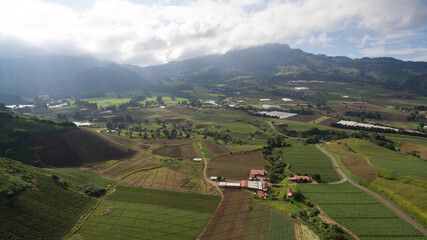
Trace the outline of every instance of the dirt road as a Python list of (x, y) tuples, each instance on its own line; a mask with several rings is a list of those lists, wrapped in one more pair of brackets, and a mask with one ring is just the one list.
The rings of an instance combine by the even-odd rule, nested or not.
[(360, 185), (354, 181), (344, 174), (340, 168), (335, 157), (320, 147), (319, 144), (316, 144), (316, 147), (320, 150), (331, 159), (338, 173), (351, 184), (369, 194), (381, 202), (386, 206), (392, 210), (410, 224), (427, 236), (427, 229), (413, 219), (405, 213), (399, 209), (390, 202), (378, 194), (367, 188)]

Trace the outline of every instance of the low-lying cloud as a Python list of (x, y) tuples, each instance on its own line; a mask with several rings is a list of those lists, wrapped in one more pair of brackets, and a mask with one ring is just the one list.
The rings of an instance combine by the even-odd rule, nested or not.
[[(144, 4), (145, 1), (133, 2), (129, 0), (96, 0), (90, 6), (79, 7), (78, 1), (72, 6), (63, 5), (54, 1), (28, 0), (3, 0), (0, 9), (0, 44), (5, 43), (17, 42), (38, 53), (61, 54), (90, 54), (96, 57), (123, 63), (146, 65), (159, 64), (174, 60), (180, 60), (210, 54), (221, 54), (234, 49), (239, 49), (271, 42), (289, 43), (293, 46), (309, 45), (330, 48), (337, 44), (345, 45), (349, 50), (342, 55), (355, 56), (379, 56), (378, 54), (393, 54), (416, 53), (412, 49), (419, 49), (422, 42), (410, 42), (407, 35), (403, 34), (397, 40), (389, 37), (409, 32), (426, 38), (427, 8), (423, 1), (353, 0), (343, 0), (267, 1), (256, 0), (246, 1), (222, 1), (202, 0), (174, 3), (175, 1)], [(6, 54), (2, 53), (2, 57), (13, 57), (14, 51), (10, 50)], [(404, 51), (392, 50), (396, 46)], [(24, 54), (18, 51), (14, 54)]]

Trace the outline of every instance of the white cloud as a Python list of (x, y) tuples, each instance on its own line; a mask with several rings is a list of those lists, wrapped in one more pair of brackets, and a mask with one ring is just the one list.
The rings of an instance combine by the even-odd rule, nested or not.
[[(230, 50), (272, 42), (280, 42), (307, 41), (314, 45), (329, 46), (334, 39), (327, 36), (338, 31), (344, 31), (358, 42), (360, 47), (375, 43), (379, 46), (385, 42), (394, 35), (399, 35), (403, 32), (409, 33), (426, 22), (427, 16), (425, 4), (420, 1), (409, 1), (399, 0), (395, 1), (379, 0), (374, 1), (348, 0), (263, 1), (259, 0), (243, 1), (237, 0), (225, 1), (199, 0), (177, 4), (172, 1), (144, 5), (143, 1), (135, 3), (128, 0), (97, 0), (91, 7), (78, 11), (63, 5), (37, 0), (2, 0), (0, 11), (0, 39), (15, 39), (33, 47), (41, 48), (50, 53), (66, 51), (70, 52), (85, 53), (115, 61), (144, 65), (161, 63), (215, 53), (224, 53)], [(375, 51), (365, 49), (360, 52), (370, 54)]]

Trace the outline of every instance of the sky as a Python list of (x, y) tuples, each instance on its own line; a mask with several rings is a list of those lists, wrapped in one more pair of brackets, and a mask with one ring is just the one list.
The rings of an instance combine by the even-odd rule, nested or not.
[(223, 54), (229, 51), (270, 43), (280, 43), (312, 53), (355, 58), (370, 57), (394, 57), (399, 59), (415, 61), (427, 61), (427, 1), (419, 0), (277, 0), (270, 1), (256, 0), (198, 0), (190, 1), (168, 0), (161, 1), (149, 0), (0, 0), (0, 58), (14, 58), (29, 55), (54, 54), (65, 55), (90, 55), (100, 59), (143, 66), (160, 64), (213, 54)]

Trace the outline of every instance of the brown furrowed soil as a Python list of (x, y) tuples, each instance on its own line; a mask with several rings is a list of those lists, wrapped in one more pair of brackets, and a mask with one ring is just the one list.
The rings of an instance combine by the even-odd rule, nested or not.
[(197, 157), (197, 155), (194, 149), (192, 144), (184, 144), (186, 145), (169, 146), (161, 147), (152, 151), (153, 154), (155, 154), (168, 157), (181, 158), (192, 158)]
[(232, 239), (268, 239), (268, 230), (270, 223), (270, 218), (271, 210), (264, 206), (255, 202), (248, 192), (241, 190), (236, 190), (228, 189), (224, 191), (224, 197), (220, 205), (199, 239), (202, 240), (215, 240), (219, 239), (223, 240)]
[(421, 158), (426, 159), (427, 159), (427, 147), (417, 144), (409, 143), (405, 143), (400, 147), (400, 151), (406, 153), (416, 152)]
[(113, 159), (119, 159), (128, 158), (134, 155), (136, 152), (129, 148), (125, 147), (87, 130), (81, 129), (73, 129), (68, 131), (60, 133), (41, 135), (31, 135), (27, 140), (29, 144), (36, 153), (43, 164), (48, 166), (59, 167), (77, 167), (101, 162)]
[(222, 147), (214, 143), (209, 141), (206, 141), (202, 143), (206, 144), (205, 145), (210, 151), (213, 155), (217, 155), (226, 153), (223, 148), (220, 148)]
[(317, 123), (318, 125), (327, 126), (329, 127), (331, 124), (332, 123), (338, 122), (337, 120), (333, 118), (328, 118), (330, 119), (327, 119), (319, 123)]
[(228, 179), (240, 180), (249, 178), (249, 174), (251, 169), (264, 169), (264, 166), (267, 164), (262, 157), (260, 153), (249, 153), (245, 154), (236, 154), (215, 158), (210, 161), (208, 165), (208, 176), (220, 176), (224, 177)]
[(313, 121), (321, 117), (322, 116), (316, 115), (297, 115), (293, 116), (285, 119), (288, 120), (301, 122), (305, 122), (305, 123)]
[(375, 166), (369, 165), (365, 159), (354, 156), (344, 155), (340, 155), (340, 158), (345, 167), (349, 170), (354, 174), (366, 181), (366, 182), (371, 183), (376, 179), (379, 171)]
[(193, 162), (187, 161), (177, 164), (175, 164), (164, 167), (141, 171), (128, 176), (123, 179), (122, 184), (132, 186), (164, 190), (169, 190), (193, 193), (211, 193), (212, 187), (203, 180), (201, 176), (202, 170), (202, 164)]
[(168, 110), (181, 114), (188, 114), (197, 112), (197, 109), (190, 107), (169, 107)]
[(360, 111), (371, 112), (379, 112), (381, 116), (381, 120), (406, 122), (407, 120), (408, 115), (403, 113), (402, 114), (396, 113), (387, 112), (383, 112), (380, 110), (385, 110), (385, 108), (376, 105), (370, 104), (349, 104), (331, 103), (333, 104), (328, 104), (333, 110), (341, 114), (342, 115), (347, 111), (357, 111), (362, 112)]

